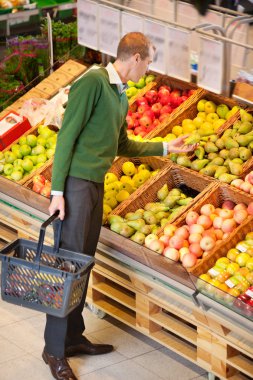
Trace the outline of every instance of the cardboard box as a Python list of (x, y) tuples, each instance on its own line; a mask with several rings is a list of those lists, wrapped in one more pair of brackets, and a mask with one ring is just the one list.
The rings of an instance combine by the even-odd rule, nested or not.
[(4, 149), (11, 144), (23, 134), (31, 128), (31, 126), (27, 118), (19, 115), (15, 112), (14, 111), (10, 111), (9, 113), (5, 115), (1, 120), (0, 118), (0, 150)]

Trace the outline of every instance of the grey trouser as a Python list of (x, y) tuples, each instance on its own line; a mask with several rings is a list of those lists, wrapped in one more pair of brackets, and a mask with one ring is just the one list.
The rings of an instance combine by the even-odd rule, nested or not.
[[(65, 202), (65, 217), (63, 222), (61, 238), (61, 247), (72, 251), (81, 252), (94, 257), (102, 223), (103, 205), (103, 199), (104, 183), (97, 183), (72, 177), (67, 177), (64, 194)], [(82, 313), (85, 301), (87, 291), (87, 287), (84, 292), (82, 300), (79, 306), (75, 309), (65, 318), (60, 318), (48, 315), (44, 334), (46, 351), (53, 356), (60, 358), (64, 356), (65, 347), (82, 341), (82, 334), (85, 329), (84, 319), (83, 321)]]

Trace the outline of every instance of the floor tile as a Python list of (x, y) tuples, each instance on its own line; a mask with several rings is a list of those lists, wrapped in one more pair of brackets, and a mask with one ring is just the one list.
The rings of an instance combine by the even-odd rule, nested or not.
[(0, 298), (0, 308), (1, 312), (0, 319), (0, 327), (8, 325), (13, 323), (14, 322), (20, 321), (25, 319), (30, 318), (33, 316), (41, 315), (43, 314), (33, 310), (18, 306), (5, 302)]
[(106, 328), (110, 327), (111, 326), (111, 322), (110, 317), (109, 319), (107, 315), (106, 317), (101, 319), (91, 312), (89, 309), (85, 308), (84, 309), (83, 313), (85, 324), (85, 330), (86, 334)]
[(172, 351), (165, 348), (161, 348), (163, 349), (153, 351), (139, 356), (134, 358), (133, 361), (161, 377), (162, 379), (167, 380), (188, 380), (201, 375), (205, 373), (205, 371), (191, 362), (181, 357)]
[(127, 333), (117, 326), (113, 326), (90, 334), (90, 335), (98, 340), (103, 343), (108, 343), (113, 345), (116, 350), (120, 353), (124, 355), (128, 358), (132, 358), (134, 357), (156, 349), (161, 346), (159, 344), (153, 341), (141, 334), (140, 333), (137, 339), (135, 332), (132, 334), (133, 330), (131, 329), (131, 333)]
[(0, 344), (1, 350), (0, 361), (0, 365), (5, 362), (7, 361), (16, 359), (16, 358), (21, 356), (24, 354), (22, 349), (17, 346), (8, 340), (4, 338), (0, 337)]
[(157, 380), (161, 380), (161, 378), (157, 375), (154, 377), (154, 373), (152, 373), (148, 370), (140, 366), (132, 360), (126, 360), (126, 361), (98, 370), (89, 374), (82, 375), (78, 378), (81, 380), (126, 380), (152, 380), (156, 379)]

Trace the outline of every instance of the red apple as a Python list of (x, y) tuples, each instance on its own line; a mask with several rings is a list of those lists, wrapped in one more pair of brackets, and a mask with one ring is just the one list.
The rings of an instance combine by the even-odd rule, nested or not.
[(157, 101), (158, 95), (157, 91), (155, 90), (150, 90), (146, 92), (145, 97), (148, 100), (149, 104), (153, 104)]
[(232, 219), (225, 219), (222, 224), (221, 228), (224, 233), (230, 233), (236, 228), (236, 224), (235, 220), (231, 218)]
[(170, 91), (165, 86), (161, 86), (158, 91), (158, 96), (160, 100), (162, 98), (160, 97), (168, 96), (170, 95)]
[(236, 223), (241, 224), (247, 219), (248, 215), (248, 214), (247, 210), (239, 210), (234, 213), (234, 221), (235, 219)]
[(152, 241), (154, 240), (158, 240), (158, 236), (154, 234), (150, 234), (146, 236), (145, 239), (145, 245), (148, 249), (149, 248)]
[(140, 105), (148, 105), (148, 100), (144, 97), (139, 97), (141, 98), (137, 98), (135, 102), (139, 108)]
[(162, 123), (166, 118), (167, 120), (167, 117), (171, 114), (167, 113), (169, 114), (163, 113), (165, 114), (161, 114), (159, 117), (159, 122)]
[(37, 193), (40, 193), (44, 186), (45, 185), (41, 182), (39, 181), (35, 181), (37, 182), (33, 183), (32, 190)]
[(213, 213), (215, 212), (215, 208), (214, 205), (210, 204), (206, 204), (202, 206), (200, 210), (200, 213), (203, 215), (209, 216)]
[(180, 261), (182, 261), (183, 256), (188, 253), (190, 253), (189, 248), (187, 247), (182, 247), (182, 249), (181, 247), (179, 251), (180, 257)]
[(186, 226), (181, 226), (183, 227), (179, 227), (175, 232), (175, 236), (179, 236), (183, 239), (187, 239), (189, 236), (189, 232)]
[(248, 182), (243, 182), (240, 186), (240, 190), (241, 190), (247, 193), (251, 193), (250, 192), (252, 188), (252, 185)]
[(231, 185), (237, 187), (235, 188), (240, 188), (241, 185), (244, 181), (241, 179), (236, 179), (232, 181), (231, 184)]
[(150, 109), (151, 108), (147, 105), (145, 104), (141, 104), (143, 105), (138, 106), (137, 112), (141, 115), (139, 116), (142, 117), (142, 114)]
[(174, 261), (178, 261), (180, 257), (179, 251), (177, 249), (170, 247), (166, 247), (163, 252), (163, 255), (168, 258)]
[(160, 96), (159, 95), (159, 99), (160, 103), (164, 106), (170, 104), (170, 101), (171, 97), (168, 93), (168, 95), (165, 94)]
[(175, 225), (171, 224), (167, 224), (166, 226), (165, 224), (164, 230), (165, 231), (163, 231), (166, 236), (172, 237), (177, 229), (177, 227)]
[(161, 110), (160, 112), (161, 116), (163, 114), (169, 114), (173, 111), (172, 110), (171, 106), (167, 105), (164, 105)]
[(184, 255), (182, 259), (182, 265), (187, 268), (193, 267), (196, 264), (197, 260), (197, 256), (191, 253), (188, 253)]
[(253, 215), (253, 202), (250, 202), (247, 208), (247, 211), (249, 215)]
[(191, 245), (190, 243), (189, 249), (190, 253), (194, 254), (197, 257), (201, 257), (203, 253), (203, 252), (202, 248), (201, 248), (199, 243), (192, 243)]
[(213, 237), (208, 236), (204, 236), (201, 240), (200, 242), (200, 246), (203, 250), (204, 251), (209, 251), (215, 247), (216, 242), (217, 241), (212, 238)]
[(154, 239), (156, 240), (152, 240), (149, 245), (149, 249), (150, 249), (160, 254), (164, 251), (164, 244), (161, 240), (157, 239), (158, 240)]
[(157, 117), (159, 117), (161, 109), (162, 109), (162, 106), (160, 102), (158, 103), (154, 103), (151, 108), (151, 110), (155, 113), (153, 114)]
[(159, 239), (159, 240), (163, 242), (165, 247), (167, 247), (169, 244), (170, 237), (164, 234), (165, 235), (161, 235)]
[(196, 224), (198, 219), (199, 215), (198, 213), (193, 211), (190, 211), (187, 213), (186, 220), (187, 225), (191, 226), (192, 224)]
[(231, 200), (227, 200), (223, 202), (221, 208), (222, 206), (222, 210), (223, 209), (233, 210), (236, 204), (232, 201)]
[(243, 203), (241, 203), (237, 204), (234, 208), (234, 212), (235, 211), (243, 209), (247, 209), (247, 205)]
[(45, 185), (44, 185), (40, 192), (40, 194), (48, 198), (50, 197), (51, 191), (51, 185), (47, 185), (49, 184)]
[(249, 182), (249, 183), (253, 185), (253, 171), (251, 171), (245, 178), (245, 180)]
[(37, 175), (36, 174), (33, 178), (33, 183), (40, 182), (43, 184), (45, 184), (46, 178), (41, 174)]
[(142, 116), (139, 121), (140, 125), (146, 127), (146, 128), (150, 126), (151, 124), (152, 126), (152, 119), (148, 116)]
[(201, 225), (197, 224), (193, 224), (189, 226), (189, 230), (190, 234), (195, 234), (193, 233), (202, 234), (204, 231), (204, 227)]
[(181, 236), (177, 236), (175, 235), (171, 237), (169, 242), (169, 246), (173, 248), (179, 249), (183, 247), (184, 245), (184, 240)]
[(200, 215), (197, 220), (197, 224), (201, 225), (205, 228), (203, 229), (207, 229), (211, 227), (213, 223), (210, 217), (205, 215)]
[(202, 235), (198, 233), (192, 233), (191, 235), (190, 233), (189, 240), (188, 238), (190, 244), (197, 243), (199, 243), (201, 241), (202, 237)]
[(233, 216), (234, 215), (234, 211), (230, 209), (223, 208), (219, 213), (219, 216), (223, 219), (231, 219)]

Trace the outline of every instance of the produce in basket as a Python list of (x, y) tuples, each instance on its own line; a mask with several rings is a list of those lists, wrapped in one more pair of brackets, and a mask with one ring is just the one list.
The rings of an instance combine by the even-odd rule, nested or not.
[(11, 145), (10, 149), (0, 153), (0, 174), (5, 177), (14, 181), (19, 181), (46, 163), (53, 155), (55, 150), (57, 137), (57, 133), (46, 126), (40, 125), (38, 128), (38, 137), (34, 134), (27, 134), (20, 137), (17, 143)]
[(246, 221), (249, 215), (253, 214), (253, 203), (250, 203), (248, 207), (242, 203), (237, 205), (231, 201), (224, 201), (221, 207), (216, 207), (212, 204), (204, 204), (201, 208), (199, 213), (195, 211), (191, 210), (187, 213), (184, 224), (179, 227), (172, 224), (166, 224), (163, 231), (158, 238), (163, 241), (165, 248), (161, 253), (166, 257), (176, 261), (180, 260), (185, 268), (192, 268), (200, 258), (208, 256), (215, 246), (230, 235), (238, 226)]
[[(124, 217), (124, 218), (118, 215), (108, 215), (108, 221), (111, 230), (126, 237), (130, 237), (132, 241), (141, 244), (145, 244), (149, 248), (161, 253), (164, 248), (164, 243), (160, 239), (158, 243), (158, 234), (162, 226), (168, 223), (168, 221), (180, 212), (192, 201), (192, 197), (188, 196), (179, 188), (168, 189), (168, 185), (164, 184), (157, 192), (157, 201), (149, 202), (142, 208), (137, 209), (135, 212), (128, 212)], [(154, 244), (153, 241), (157, 241)]]
[(35, 175), (32, 179), (32, 190), (37, 193), (48, 198), (50, 197), (51, 189), (51, 182), (45, 178), (43, 174), (38, 174), (40, 175)]
[(153, 170), (149, 165), (145, 164), (136, 165), (130, 161), (125, 161), (122, 166), (122, 175), (120, 178), (115, 174), (111, 172), (108, 172), (105, 177), (104, 186), (104, 190), (103, 223), (105, 223), (109, 214), (117, 205), (125, 200), (138, 188), (143, 184), (151, 177), (157, 174), (158, 170)]
[(129, 136), (133, 138), (137, 135), (144, 137), (171, 114), (177, 107), (191, 96), (194, 90), (187, 90), (171, 89), (168, 85), (163, 85), (158, 88), (158, 90), (152, 89), (148, 91), (141, 97), (137, 98), (129, 111), (127, 116), (128, 132)]
[(253, 128), (252, 115), (244, 110), (240, 108), (240, 119), (235, 122), (232, 127), (225, 129), (223, 133), (217, 133), (210, 129), (200, 129), (196, 132), (193, 132), (186, 141), (186, 143), (199, 142), (199, 145), (195, 151), (193, 159), (190, 160), (188, 156), (180, 154), (179, 155), (171, 154), (170, 157), (176, 163), (183, 166), (188, 167), (205, 175), (211, 176), (223, 182), (230, 183), (243, 190), (250, 193), (251, 186), (238, 179), (243, 173), (246, 164), (252, 158), (253, 138)]
[(236, 179), (231, 182), (231, 185), (234, 186), (239, 189), (247, 193), (249, 193), (253, 195), (253, 171), (251, 171), (245, 176), (244, 180), (239, 178), (240, 179)]
[(154, 81), (155, 80), (155, 76), (151, 74), (149, 75), (145, 75), (142, 77), (140, 79), (137, 83), (130, 81), (127, 82), (128, 88), (126, 91), (126, 94), (128, 98), (129, 99), (138, 94), (139, 90), (143, 88), (148, 84)]

